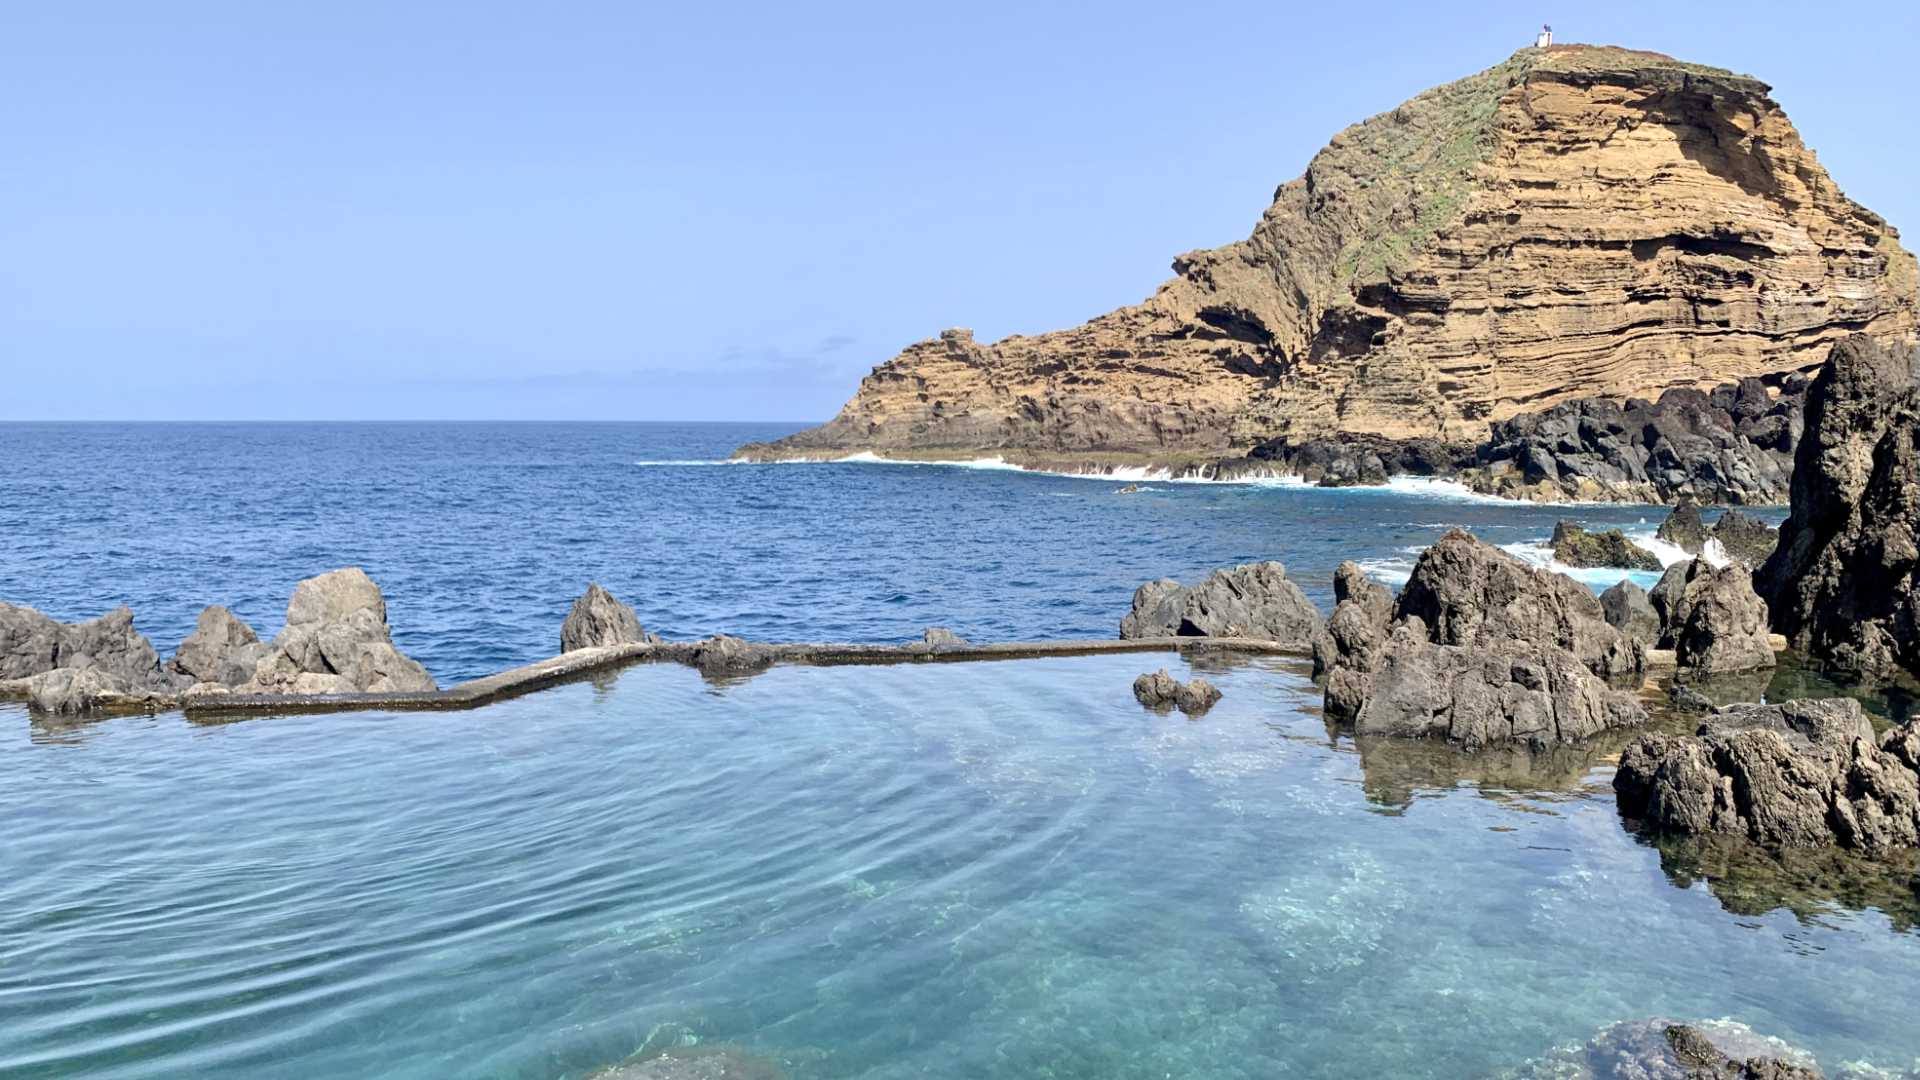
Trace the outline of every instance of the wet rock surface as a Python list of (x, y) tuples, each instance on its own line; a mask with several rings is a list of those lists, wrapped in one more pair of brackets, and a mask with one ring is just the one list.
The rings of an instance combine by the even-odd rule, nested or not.
[(1556, 524), (1550, 543), (1555, 558), (1565, 565), (1577, 567), (1599, 567), (1659, 571), (1663, 564), (1654, 554), (1634, 544), (1618, 528), (1592, 534), (1580, 526), (1563, 520)]
[(561, 628), (560, 641), (562, 653), (588, 648), (641, 642), (646, 640), (646, 635), (633, 609), (616, 598), (595, 581), (572, 606)]
[(1691, 735), (1645, 735), (1624, 751), (1613, 782), (1622, 814), (1656, 833), (1675, 835), (1721, 834), (1779, 847), (1837, 846), (1873, 854), (1914, 847), (1920, 838), (1920, 732), (1911, 721), (1877, 737), (1856, 700), (1841, 698), (1720, 707)]
[(1516, 741), (1539, 747), (1582, 740), (1600, 732), (1645, 722), (1645, 713), (1631, 695), (1608, 684), (1605, 677), (1637, 675), (1645, 666), (1645, 647), (1608, 622), (1601, 604), (1588, 589), (1561, 575), (1535, 568), (1457, 529), (1424, 552), (1398, 598), (1388, 605), (1381, 590), (1344, 566), (1336, 578), (1337, 609), (1316, 649), (1316, 671), (1326, 677), (1326, 712), (1330, 719), (1351, 723), (1357, 734), (1442, 738), (1472, 748)]
[(1769, 605), (1774, 627), (1794, 645), (1834, 670), (1868, 678), (1920, 672), (1920, 534), (1920, 385), (1916, 385), (1916, 353), (1906, 348), (1886, 348), (1865, 337), (1853, 337), (1837, 345), (1810, 390), (1805, 435), (1797, 451), (1790, 518), (1782, 525), (1778, 546), (1756, 575), (1756, 584)]
[(285, 628), (276, 636), (248, 682), (235, 689), (248, 693), (331, 694), (363, 692), (408, 692), (436, 690), (437, 684), (420, 665), (398, 651), (390, 638), (384, 598), (376, 584), (359, 568), (344, 568), (298, 582), (289, 601)]
[(1131, 611), (1121, 620), (1120, 637), (1124, 639), (1195, 636), (1256, 638), (1307, 648), (1323, 630), (1322, 615), (1295, 582), (1288, 579), (1282, 563), (1267, 561), (1215, 571), (1196, 586), (1183, 586), (1168, 578), (1146, 583), (1134, 592)]
[(1133, 683), (1133, 694), (1143, 706), (1158, 710), (1176, 708), (1192, 717), (1203, 714), (1221, 699), (1223, 693), (1204, 678), (1197, 677), (1184, 684), (1171, 677), (1164, 668), (1156, 672), (1141, 675)]

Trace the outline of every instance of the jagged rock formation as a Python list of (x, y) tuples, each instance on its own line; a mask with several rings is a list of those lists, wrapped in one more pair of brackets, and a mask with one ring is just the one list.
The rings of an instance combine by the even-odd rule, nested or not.
[(1641, 570), (1660, 570), (1664, 567), (1656, 555), (1632, 543), (1619, 528), (1591, 534), (1577, 524), (1563, 520), (1557, 522), (1550, 543), (1555, 559), (1564, 565), (1576, 567), (1599, 567)]
[(1199, 584), (1189, 587), (1167, 578), (1146, 583), (1136, 590), (1130, 612), (1121, 620), (1121, 639), (1187, 636), (1260, 638), (1307, 647), (1323, 632), (1320, 612), (1293, 581), (1288, 579), (1282, 563), (1270, 561), (1215, 571)]
[(1769, 558), (1778, 541), (1778, 530), (1737, 510), (1728, 510), (1710, 527), (1705, 524), (1698, 504), (1688, 497), (1680, 502), (1661, 523), (1656, 532), (1656, 539), (1673, 544), (1689, 554), (1699, 556), (1706, 552), (1710, 541), (1719, 543), (1721, 554), (1757, 569)]
[(1715, 568), (1702, 559), (1693, 559), (1677, 574), (1678, 590), (1667, 592), (1667, 621), (1661, 637), (1671, 641), (1677, 665), (1683, 673), (1708, 676), (1773, 667), (1776, 660), (1772, 649), (1767, 606), (1752, 587), (1750, 570), (1743, 564), (1735, 563)]
[(562, 653), (588, 648), (646, 641), (646, 635), (632, 608), (621, 602), (596, 582), (592, 582), (582, 596), (576, 600), (563, 623), (560, 637)]
[(249, 693), (329, 694), (335, 693), (429, 691), (438, 687), (421, 665), (400, 653), (391, 640), (383, 595), (376, 584), (359, 568), (344, 568), (298, 582), (288, 603), (285, 625), (246, 683), (236, 689)]
[(1795, 700), (1779, 705), (1737, 705), (1717, 709), (1695, 736), (1646, 735), (1625, 750), (1613, 781), (1622, 814), (1657, 832), (1687, 835), (1725, 834), (1781, 848), (1834, 845), (1872, 854), (1920, 845), (1920, 730), (1912, 721), (1877, 737), (1855, 699)]
[(1068, 330), (983, 344), (961, 329), (915, 345), (873, 371), (834, 421), (773, 444), (742, 448), (747, 457), (809, 456), (853, 451), (1219, 457), (1277, 438), (1302, 440), (1337, 432), (1479, 444), (1491, 423), (1578, 397), (1630, 398), (1756, 376), (1777, 382), (1818, 365), (1830, 344), (1854, 330), (1897, 343), (1915, 329), (1915, 264), (1885, 221), (1844, 197), (1758, 80), (1649, 53), (1604, 47), (1525, 49), (1491, 69), (1425, 93), (1337, 135), (1299, 179), (1283, 184), (1248, 240), (1175, 258), (1175, 276), (1148, 299)]
[(64, 624), (31, 609), (0, 603), (0, 681), (15, 680), (34, 710), (51, 714), (74, 714), (92, 711), (142, 708), (150, 700), (177, 691), (188, 680), (163, 667), (150, 641), (134, 628), (132, 611), (124, 607), (84, 623)]
[(1640, 673), (1645, 663), (1644, 647), (1609, 624), (1595, 595), (1569, 578), (1535, 568), (1456, 529), (1425, 551), (1398, 597), (1389, 605), (1376, 585), (1356, 583), (1358, 568), (1336, 575), (1337, 608), (1315, 650), (1316, 671), (1326, 676), (1325, 710), (1328, 718), (1351, 723), (1357, 734), (1444, 738), (1470, 749), (1515, 742), (1541, 747), (1580, 741), (1599, 732), (1644, 723), (1646, 714), (1630, 694), (1610, 687), (1602, 677)]
[(1889, 349), (1862, 335), (1839, 344), (1810, 390), (1805, 435), (1797, 451), (1790, 516), (1782, 527), (1777, 548), (1756, 575), (1756, 584), (1770, 606), (1774, 629), (1831, 669), (1878, 678), (1903, 670), (1920, 674), (1920, 412), (1920, 383), (1915, 382), (1920, 355), (1907, 348)]
[(204, 609), (198, 618), (195, 631), (182, 643), (169, 663), (171, 669), (195, 684), (211, 684), (229, 687), (241, 686), (249, 681), (268, 650), (251, 627), (224, 606), (214, 605)]

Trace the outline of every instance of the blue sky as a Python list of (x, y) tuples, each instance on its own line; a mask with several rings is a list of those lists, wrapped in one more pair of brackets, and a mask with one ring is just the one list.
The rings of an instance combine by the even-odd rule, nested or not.
[(1244, 237), (1270, 198), (1336, 130), (1424, 89), (1497, 63), (1549, 20), (1561, 39), (1645, 47), (1763, 77), (1844, 190), (1897, 225), (1920, 230), (1913, 66), (1920, 5), (1863, 3), (1822, 13), (1758, 4), (973, 3), (968, 5), (648, 3), (0, 3), (0, 384), (0, 419), (366, 418), (825, 419), (871, 366), (947, 326), (971, 326), (985, 339), (1064, 326), (1150, 294), (1176, 253)]

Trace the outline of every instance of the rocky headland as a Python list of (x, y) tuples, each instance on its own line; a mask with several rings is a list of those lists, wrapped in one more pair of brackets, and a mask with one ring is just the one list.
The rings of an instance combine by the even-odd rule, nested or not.
[(1329, 484), (1376, 483), (1395, 473), (1457, 475), (1478, 490), (1524, 498), (1777, 503), (1785, 499), (1803, 388), (1835, 342), (1856, 332), (1889, 347), (1909, 341), (1916, 326), (1916, 265), (1885, 221), (1843, 196), (1759, 80), (1650, 53), (1574, 44), (1523, 50), (1491, 69), (1422, 94), (1339, 134), (1275, 198), (1248, 240), (1175, 258), (1173, 277), (1146, 300), (1071, 329), (986, 343), (952, 329), (875, 368), (832, 422), (773, 443), (741, 448), (746, 459), (828, 458), (860, 452), (925, 459), (995, 456), (1030, 467), (1096, 472), (1131, 463), (1215, 476), (1282, 472)]

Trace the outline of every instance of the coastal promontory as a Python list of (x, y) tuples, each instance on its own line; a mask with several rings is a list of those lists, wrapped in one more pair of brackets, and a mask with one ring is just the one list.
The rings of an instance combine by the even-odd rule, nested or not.
[(1647, 52), (1571, 44), (1522, 50), (1493, 68), (1429, 91), (1337, 134), (1297, 179), (1282, 184), (1247, 240), (1174, 258), (1174, 276), (1146, 300), (1065, 330), (986, 343), (959, 329), (913, 345), (873, 370), (834, 420), (777, 442), (741, 448), (750, 459), (870, 452), (902, 457), (1001, 455), (1015, 461), (1208, 460), (1243, 456), (1264, 444), (1338, 435), (1469, 447), (1487, 442), (1491, 424), (1581, 398), (1654, 399), (1664, 391), (1758, 379), (1771, 392), (1819, 366), (1837, 340), (1857, 332), (1892, 346), (1910, 340), (1916, 325), (1916, 267), (1891, 225), (1843, 195), (1760, 80)]

